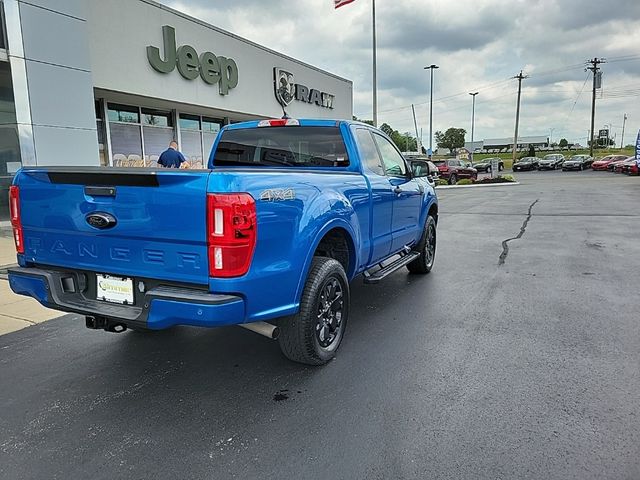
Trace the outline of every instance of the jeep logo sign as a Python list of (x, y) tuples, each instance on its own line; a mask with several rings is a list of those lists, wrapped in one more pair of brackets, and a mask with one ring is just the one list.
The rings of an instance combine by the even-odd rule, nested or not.
[(287, 71), (281, 68), (274, 67), (274, 86), (276, 98), (281, 105), (285, 107), (294, 100), (310, 103), (325, 108), (333, 109), (334, 95), (314, 89), (310, 89), (306, 86), (295, 82), (293, 73)]
[(175, 31), (173, 27), (166, 25), (162, 27), (163, 33), (164, 59), (161, 58), (159, 47), (147, 46), (146, 50), (148, 62), (157, 71), (164, 74), (172, 72), (176, 67), (181, 75), (188, 80), (195, 80), (199, 75), (206, 84), (214, 85), (218, 83), (220, 95), (227, 95), (238, 83), (238, 68), (236, 63), (233, 59), (219, 56), (207, 51), (198, 56), (197, 52), (192, 46), (184, 45), (177, 48)]

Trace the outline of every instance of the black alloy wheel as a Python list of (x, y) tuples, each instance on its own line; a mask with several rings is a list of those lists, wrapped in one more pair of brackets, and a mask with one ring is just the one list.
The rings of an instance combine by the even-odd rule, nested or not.
[(343, 266), (336, 259), (318, 256), (313, 259), (302, 296), (298, 313), (279, 320), (280, 333), (278, 340), (282, 353), (291, 360), (308, 365), (322, 365), (334, 358), (344, 336), (349, 314), (349, 283)]
[(323, 348), (329, 348), (330, 346), (342, 332), (342, 323), (344, 307), (344, 297), (342, 288), (339, 281), (336, 277), (329, 277), (325, 283), (318, 304), (317, 322), (315, 327), (318, 344)]
[(421, 253), (419, 257), (406, 266), (410, 273), (421, 274), (425, 274), (430, 272), (433, 266), (435, 258), (437, 238), (435, 218), (431, 215), (428, 215), (424, 231), (420, 241), (414, 248), (414, 251)]

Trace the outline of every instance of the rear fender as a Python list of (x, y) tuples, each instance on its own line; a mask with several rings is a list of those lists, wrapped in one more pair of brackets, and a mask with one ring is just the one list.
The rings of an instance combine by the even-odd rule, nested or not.
[(346, 231), (348, 235), (348, 240), (350, 252), (350, 258), (348, 271), (346, 273), (350, 282), (355, 275), (357, 270), (357, 266), (360, 265), (360, 256), (355, 241), (360, 241), (360, 234), (355, 232), (351, 224), (343, 218), (334, 218), (323, 225), (314, 236), (314, 240), (310, 245), (298, 283), (296, 294), (296, 302), (299, 304), (311, 266), (315, 252), (321, 241), (327, 233), (336, 228), (340, 228)]

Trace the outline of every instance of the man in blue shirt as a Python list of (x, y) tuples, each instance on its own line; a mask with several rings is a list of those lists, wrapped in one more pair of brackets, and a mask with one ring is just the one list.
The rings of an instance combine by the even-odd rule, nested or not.
[(180, 168), (181, 164), (186, 161), (182, 153), (177, 150), (178, 146), (177, 142), (173, 141), (169, 144), (169, 148), (162, 153), (159, 158), (157, 163), (161, 166), (167, 168)]

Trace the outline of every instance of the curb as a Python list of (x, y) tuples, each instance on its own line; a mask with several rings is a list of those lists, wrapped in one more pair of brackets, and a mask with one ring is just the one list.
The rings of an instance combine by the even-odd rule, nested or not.
[(449, 189), (470, 188), (490, 187), (494, 187), (511, 186), (520, 185), (520, 182), (506, 182), (504, 183), (485, 184), (473, 185), (456, 185), (436, 186), (435, 189)]

